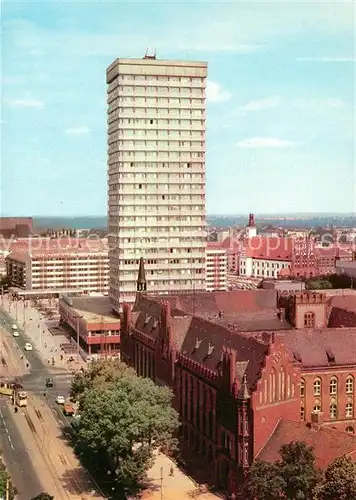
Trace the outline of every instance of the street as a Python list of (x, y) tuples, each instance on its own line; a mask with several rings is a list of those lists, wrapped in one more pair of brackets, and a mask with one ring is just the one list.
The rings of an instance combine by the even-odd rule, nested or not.
[[(7, 370), (6, 379), (19, 381), (28, 395), (28, 407), (20, 409), (16, 415), (7, 397), (0, 398), (0, 430), (1, 437), (0, 442), (4, 457), (13, 481), (19, 492), (18, 500), (27, 500), (42, 491), (48, 491), (58, 499), (71, 499), (104, 498), (95, 492), (95, 484), (78, 462), (70, 445), (63, 440), (62, 430), (70, 425), (70, 420), (64, 414), (61, 406), (55, 402), (58, 395), (68, 398), (71, 381), (73, 376), (64, 363), (53, 366), (45, 361), (46, 357), (36, 349), (34, 338), (18, 327), (19, 336), (14, 338), (12, 326), (15, 322), (8, 312), (3, 309), (0, 312), (0, 341), (3, 372)], [(45, 383), (47, 376), (53, 380), (53, 387), (47, 388)], [(30, 351), (25, 351), (24, 344), (29, 341), (34, 348)]]
[(27, 446), (29, 444), (24, 442), (20, 433), (14, 421), (14, 417), (10, 414), (13, 410), (6, 405), (6, 399), (0, 399), (0, 444), (5, 460), (9, 472), (18, 492), (17, 496), (18, 500), (27, 500), (42, 492), (43, 488), (33, 466), (33, 459), (30, 455)]

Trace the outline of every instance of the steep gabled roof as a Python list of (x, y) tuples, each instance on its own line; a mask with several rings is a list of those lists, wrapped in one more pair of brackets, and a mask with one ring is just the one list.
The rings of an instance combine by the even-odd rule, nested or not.
[[(268, 344), (251, 337), (246, 337), (223, 326), (215, 324), (203, 318), (189, 315), (178, 309), (172, 308), (171, 330), (173, 344), (188, 358), (216, 372), (219, 370), (224, 347), (230, 347), (236, 350), (237, 372), (242, 376), (246, 372), (248, 388), (252, 387), (256, 382), (269, 348)], [(158, 337), (165, 297), (160, 300), (141, 296), (136, 302), (132, 312), (136, 328), (153, 338)]]
[(291, 330), (282, 334), (278, 332), (278, 336), (283, 336), (283, 343), (292, 353), (296, 353), (300, 356), (303, 367), (328, 366), (330, 362), (328, 356), (327, 351), (332, 352), (335, 357), (335, 365), (356, 365), (356, 328), (346, 328), (332, 329), (330, 328), (322, 330), (314, 330), (310, 331), (302, 330)]
[(335, 295), (329, 298), (328, 303), (329, 317), (328, 326), (332, 328), (347, 327), (356, 327), (356, 295), (348, 295)]
[(314, 448), (315, 457), (317, 466), (324, 469), (335, 459), (344, 455), (350, 455), (355, 461), (356, 443), (356, 435), (340, 431), (323, 426), (318, 430), (312, 429), (303, 423), (281, 420), (277, 426), (273, 434), (256, 458), (263, 461), (274, 462), (280, 459), (279, 450), (283, 444), (287, 444), (293, 441), (302, 441)]
[(261, 236), (256, 236), (246, 240), (245, 247), (246, 256), (256, 259), (279, 261), (291, 261), (293, 250), (293, 238)]

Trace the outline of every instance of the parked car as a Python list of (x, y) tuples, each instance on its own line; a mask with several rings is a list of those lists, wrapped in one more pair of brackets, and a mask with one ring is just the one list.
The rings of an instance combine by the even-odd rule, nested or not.
[(12, 334), (14, 338), (15, 337), (19, 337), (19, 333), (18, 330), (13, 330)]
[(32, 344), (28, 342), (27, 341), (24, 345), (25, 352), (26, 351), (32, 351), (33, 349)]
[(18, 328), (16, 324), (13, 324), (12, 326), (12, 330), (17, 330)]
[(71, 403), (66, 403), (65, 402), (63, 411), (64, 415), (69, 416), (74, 416), (75, 412), (74, 405)]
[(56, 400), (57, 404), (62, 405), (64, 405), (66, 401), (65, 397), (60, 395), (59, 394), (56, 398)]

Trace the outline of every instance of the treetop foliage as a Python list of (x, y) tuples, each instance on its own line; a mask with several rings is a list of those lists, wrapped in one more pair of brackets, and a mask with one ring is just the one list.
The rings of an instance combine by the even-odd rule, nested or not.
[(344, 456), (334, 460), (328, 467), (325, 472), (325, 478), (318, 491), (318, 500), (347, 500), (356, 499), (356, 465), (350, 457)]
[(282, 446), (279, 452), (281, 459), (275, 463), (256, 461), (251, 466), (244, 489), (244, 500), (273, 500), (277, 499), (296, 500), (356, 500), (356, 465), (350, 457), (343, 456), (330, 463), (324, 474), (315, 467), (315, 459), (313, 449), (309, 447), (303, 442), (293, 442)]
[(76, 374), (72, 382), (71, 391), (71, 397), (75, 399), (80, 399), (84, 393), (86, 391), (95, 387), (101, 387), (106, 384), (114, 383), (119, 379), (125, 376), (131, 375), (136, 376), (135, 371), (117, 359), (112, 359), (92, 361), (88, 369), (82, 373), (81, 372)]
[(178, 415), (171, 405), (173, 394), (169, 388), (155, 385), (150, 379), (137, 376), (133, 370), (116, 360), (104, 360), (92, 363), (88, 371), (75, 377), (72, 387), (72, 396), (79, 399), (80, 418), (74, 425), (74, 441), (77, 452), (87, 466), (99, 468), (117, 484), (131, 485), (141, 480), (152, 462), (154, 449), (163, 448), (169, 449), (177, 444), (173, 436), (179, 425)]

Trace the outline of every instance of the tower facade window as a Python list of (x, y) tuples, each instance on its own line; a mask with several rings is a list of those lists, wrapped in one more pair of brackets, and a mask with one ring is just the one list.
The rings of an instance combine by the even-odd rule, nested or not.
[(315, 326), (315, 314), (312, 312), (308, 312), (304, 314), (304, 327), (307, 328), (314, 328)]

